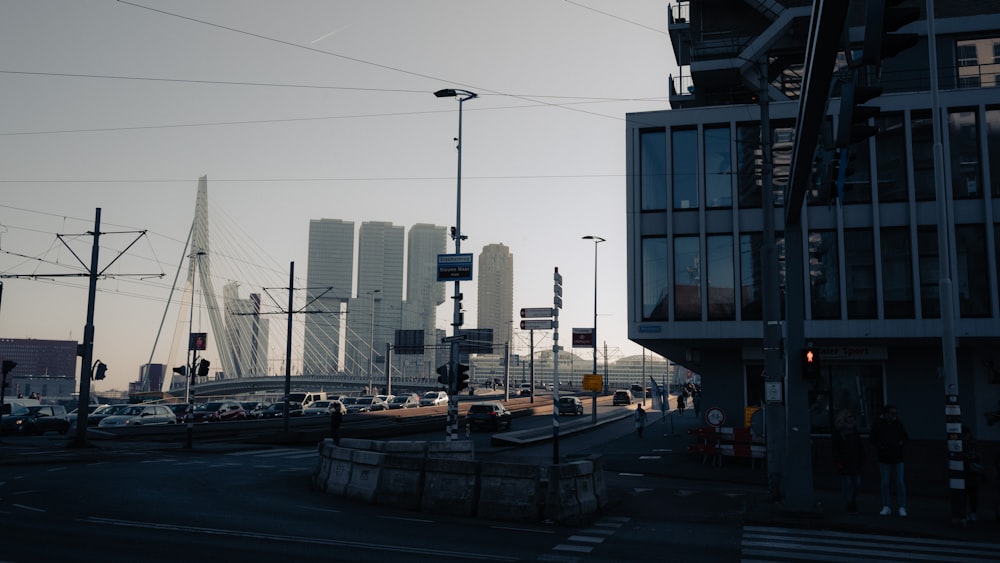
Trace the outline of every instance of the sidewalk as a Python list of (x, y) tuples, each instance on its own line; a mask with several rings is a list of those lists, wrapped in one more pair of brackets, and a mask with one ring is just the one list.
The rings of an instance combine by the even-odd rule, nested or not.
[[(870, 460), (862, 481), (862, 489), (858, 501), (861, 513), (852, 515), (847, 513), (845, 503), (841, 496), (839, 477), (831, 467), (813, 464), (813, 493), (817, 509), (813, 512), (790, 512), (780, 503), (773, 503), (768, 492), (766, 463), (759, 462), (752, 468), (749, 459), (725, 458), (721, 466), (703, 462), (700, 454), (688, 453), (687, 446), (696, 442), (688, 433), (689, 429), (701, 427), (703, 423), (689, 408), (682, 417), (674, 411), (668, 412), (665, 421), (659, 411), (649, 411), (649, 424), (642, 439), (646, 448), (662, 452), (662, 462), (645, 472), (675, 478), (756, 485), (760, 487), (761, 494), (750, 499), (743, 519), (745, 524), (847, 531), (862, 533), (913, 536), (995, 543), (1000, 526), (994, 511), (997, 497), (994, 482), (981, 487), (978, 520), (960, 527), (951, 523), (951, 494), (947, 481), (936, 483), (920, 480), (910, 483), (909, 474), (924, 475), (935, 473), (930, 468), (921, 467), (921, 463), (935, 463), (939, 456), (924, 456), (922, 452), (912, 449), (908, 452), (906, 468), (907, 480), (907, 517), (878, 515), (881, 506), (877, 465)], [(828, 457), (819, 448), (829, 448), (829, 441), (815, 440), (813, 458), (822, 460)]]

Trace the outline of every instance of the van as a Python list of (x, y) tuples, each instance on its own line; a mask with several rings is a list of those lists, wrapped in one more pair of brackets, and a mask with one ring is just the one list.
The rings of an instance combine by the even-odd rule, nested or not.
[(288, 401), (300, 403), (303, 408), (308, 408), (314, 401), (323, 401), (328, 400), (327, 393), (325, 392), (294, 392), (289, 394)]

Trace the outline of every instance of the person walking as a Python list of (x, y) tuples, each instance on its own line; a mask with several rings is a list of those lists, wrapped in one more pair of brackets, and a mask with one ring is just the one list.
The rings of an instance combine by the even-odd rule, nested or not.
[(643, 409), (641, 404), (639, 404), (636, 409), (634, 415), (634, 422), (637, 434), (639, 438), (642, 438), (644, 429), (647, 422), (647, 418), (646, 411)]
[(880, 515), (885, 516), (892, 514), (891, 501), (891, 484), (895, 482), (898, 506), (898, 514), (903, 517), (907, 516), (903, 457), (904, 447), (909, 438), (906, 429), (898, 419), (897, 406), (888, 404), (883, 407), (881, 416), (874, 426), (871, 433), (871, 441), (876, 450), (879, 467), (881, 486), (881, 494), (883, 505)]
[(701, 390), (699, 386), (694, 386), (692, 393), (692, 404), (693, 408), (696, 418), (700, 417), (701, 407)]
[(340, 445), (340, 435), (339, 431), (343, 418), (342, 408), (341, 404), (336, 404), (331, 411), (330, 420), (330, 429), (331, 437), (334, 441), (335, 445)]
[(838, 473), (841, 475), (843, 497), (847, 504), (846, 508), (849, 514), (858, 514), (857, 493), (861, 483), (861, 477), (864, 459), (864, 448), (861, 437), (857, 429), (856, 419), (852, 412), (846, 409), (839, 412), (835, 421), (835, 431), (832, 440), (834, 459)]
[(687, 393), (686, 389), (682, 389), (681, 393), (677, 397), (677, 410), (679, 416), (683, 416), (684, 411), (686, 407), (686, 399)]

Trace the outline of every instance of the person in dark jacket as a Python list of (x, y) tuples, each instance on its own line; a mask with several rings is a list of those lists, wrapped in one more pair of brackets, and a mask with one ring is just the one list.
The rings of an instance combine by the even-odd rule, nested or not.
[(342, 407), (338, 404), (335, 408), (332, 409), (330, 417), (330, 425), (331, 437), (334, 441), (335, 444), (339, 446), (340, 440), (340, 435), (339, 431), (343, 418), (343, 414), (341, 410)]
[(861, 437), (858, 432), (855, 416), (851, 411), (845, 409), (839, 412), (835, 422), (836, 430), (832, 438), (834, 460), (838, 471), (842, 479), (842, 492), (847, 505), (847, 513), (854, 514), (858, 513), (857, 500), (857, 493), (861, 483), (861, 477), (865, 455), (864, 448)]
[(899, 516), (907, 517), (903, 456), (904, 447), (909, 438), (906, 429), (898, 419), (898, 414), (896, 405), (887, 404), (883, 407), (881, 417), (875, 424), (871, 433), (871, 441), (876, 451), (879, 465), (883, 506), (879, 514), (886, 516), (892, 514), (891, 501), (891, 483), (895, 480)]

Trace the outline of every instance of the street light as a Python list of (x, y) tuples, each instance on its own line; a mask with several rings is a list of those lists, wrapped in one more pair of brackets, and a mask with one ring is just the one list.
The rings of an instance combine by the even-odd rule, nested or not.
[(366, 292), (371, 296), (370, 336), (370, 351), (368, 365), (369, 384), (368, 386), (369, 394), (373, 395), (377, 394), (373, 390), (373, 372), (374, 340), (374, 329), (375, 295), (382, 291), (378, 289)]
[[(476, 98), (478, 94), (465, 90), (448, 88), (435, 91), (434, 95), (439, 98), (452, 97), (457, 98), (459, 102), (458, 136), (456, 138), (458, 155), (457, 174), (456, 222), (451, 234), (455, 245), (455, 255), (460, 254), (461, 242), (465, 237), (462, 233), (461, 224), (461, 188), (462, 166), (462, 109), (465, 101)], [(460, 282), (457, 278), (454, 283), (453, 336), (457, 337), (462, 323)], [(448, 419), (446, 435), (448, 441), (453, 440), (457, 429), (457, 397), (452, 393), (449, 398)], [(450, 344), (450, 367), (449, 372), (454, 379), (460, 361), (459, 354), (459, 341), (455, 338)], [(456, 383), (452, 378), (452, 384)]]
[[(594, 240), (594, 318), (592, 335), (593, 355), (593, 374), (597, 374), (597, 339), (596, 335), (597, 321), (597, 285), (598, 280), (597, 245), (607, 240), (597, 235), (587, 235), (582, 237), (583, 240)], [(608, 394), (608, 382), (604, 379), (604, 394)]]

